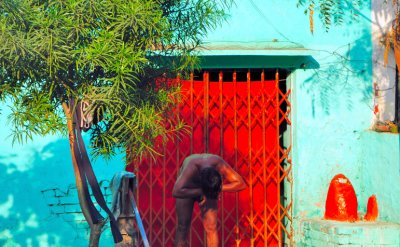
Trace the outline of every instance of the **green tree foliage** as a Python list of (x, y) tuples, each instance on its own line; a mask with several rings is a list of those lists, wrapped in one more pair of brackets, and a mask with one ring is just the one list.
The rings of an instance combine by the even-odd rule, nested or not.
[(358, 9), (363, 6), (370, 3), (369, 1), (359, 0), (297, 0), (297, 7), (304, 7), (304, 13), (310, 17), (310, 29), (313, 33), (313, 28), (314, 12), (317, 13), (320, 20), (325, 28), (328, 32), (331, 25), (341, 25), (348, 21), (356, 20), (358, 17)]
[[(31, 139), (36, 135), (67, 133), (64, 113), (61, 105), (67, 103), (69, 98), (84, 99), (92, 103), (91, 111), (96, 115), (102, 116), (102, 120), (92, 127), (91, 136), (93, 154), (107, 157), (114, 154), (116, 149), (130, 147), (132, 156), (140, 156), (146, 153), (154, 154), (153, 143), (159, 137), (164, 140), (167, 135), (183, 127), (178, 121), (168, 125), (164, 122), (177, 99), (176, 88), (156, 80), (162, 75), (173, 76), (196, 62), (191, 55), (192, 50), (199, 45), (207, 30), (216, 26), (224, 17), (223, 9), (230, 4), (229, 0), (97, 0), (1, 0), (0, 5), (0, 101), (10, 101), (12, 112), (9, 117), (13, 132), (13, 141), (22, 142)], [(160, 58), (166, 56), (177, 58), (169, 61)]]

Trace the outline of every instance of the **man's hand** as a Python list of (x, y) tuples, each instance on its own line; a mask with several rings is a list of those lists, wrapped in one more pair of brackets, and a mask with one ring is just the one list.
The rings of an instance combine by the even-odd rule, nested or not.
[(207, 200), (206, 196), (202, 195), (199, 201), (199, 207), (202, 207), (204, 204), (205, 206), (205, 204)]

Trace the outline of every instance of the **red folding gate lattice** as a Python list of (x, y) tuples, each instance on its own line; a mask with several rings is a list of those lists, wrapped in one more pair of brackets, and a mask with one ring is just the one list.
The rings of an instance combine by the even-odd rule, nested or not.
[[(247, 181), (248, 189), (238, 193), (223, 193), (219, 206), (219, 230), (220, 246), (282, 246), (283, 236), (290, 240), (292, 235), (291, 218), (291, 199), (283, 201), (283, 185), (288, 184), (291, 188), (291, 164), (289, 159), (290, 147), (283, 148), (279, 143), (281, 134), (279, 126), (290, 124), (289, 117), (290, 103), (287, 96), (291, 93), (279, 90), (279, 80), (264, 80), (264, 72), (261, 72), (261, 81), (250, 81), (250, 72), (247, 73), (247, 81), (237, 82), (235, 71), (230, 82), (224, 82), (222, 72), (219, 73), (219, 81), (209, 81), (209, 72), (204, 72), (202, 81), (193, 80), (181, 81), (183, 101), (178, 107), (177, 116), (191, 126), (191, 133), (170, 142), (160, 151), (165, 155), (152, 162), (144, 162), (135, 168), (139, 182), (138, 205), (151, 246), (173, 246), (176, 224), (175, 201), (171, 193), (177, 176), (177, 172), (185, 157), (193, 153), (211, 153), (221, 155)], [(204, 246), (205, 239), (198, 208), (195, 206), (190, 237), (191, 246), (196, 247)]]

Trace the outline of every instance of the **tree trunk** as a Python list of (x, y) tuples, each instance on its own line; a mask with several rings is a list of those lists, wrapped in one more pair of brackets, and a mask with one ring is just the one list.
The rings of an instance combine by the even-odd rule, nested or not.
[(67, 119), (67, 123), (69, 139), (70, 149), (74, 171), (78, 196), (79, 201), (82, 212), (85, 218), (89, 225), (90, 229), (89, 247), (98, 247), (100, 238), (102, 231), (102, 229), (106, 222), (105, 220), (95, 224), (93, 222), (89, 212), (88, 201), (91, 198), (86, 198), (85, 194), (83, 190), (83, 182), (81, 178), (80, 173), (75, 155), (73, 146), (75, 139), (74, 131), (72, 114), (69, 106), (65, 103), (63, 103), (62, 106)]

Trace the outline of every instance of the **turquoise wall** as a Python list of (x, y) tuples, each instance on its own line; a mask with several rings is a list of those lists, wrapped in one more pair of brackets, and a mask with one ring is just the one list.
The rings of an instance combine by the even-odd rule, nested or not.
[[(6, 117), (10, 110), (6, 104), (1, 104), (0, 122), (2, 126), (0, 132), (0, 246), (14, 247), (38, 247), (57, 246), (79, 247), (88, 246), (86, 223), (82, 222), (83, 218), (81, 214), (70, 213), (79, 211), (78, 200), (74, 188), (75, 180), (69, 150), (69, 143), (67, 139), (55, 136), (51, 136), (44, 138), (37, 137), (24, 145), (11, 145), (11, 138), (6, 138), (11, 134), (10, 127), (7, 123)], [(124, 169), (124, 163), (121, 157), (117, 157), (108, 163), (101, 159), (94, 162), (93, 166), (99, 181), (103, 181), (103, 187), (109, 183), (102, 180), (110, 180), (115, 172)], [(112, 246), (113, 242), (108, 230), (101, 238), (101, 246)], [(47, 205), (54, 204), (54, 206)]]

